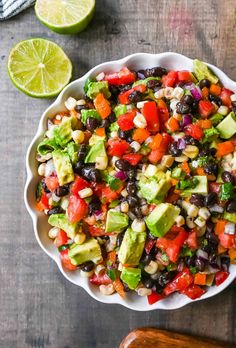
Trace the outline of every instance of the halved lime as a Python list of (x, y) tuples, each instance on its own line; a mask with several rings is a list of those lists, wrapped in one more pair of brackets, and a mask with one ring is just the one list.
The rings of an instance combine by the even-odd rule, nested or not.
[(28, 95), (34, 97), (43, 98), (52, 97), (58, 95), (61, 90), (67, 85), (71, 78), (72, 72), (72, 65), (69, 59), (61, 48), (56, 44), (47, 40), (39, 38), (35, 38), (19, 42), (11, 51), (8, 60), (8, 72), (11, 79), (15, 86)]
[(37, 0), (36, 2), (35, 9), (36, 15), (40, 21), (52, 30), (58, 33), (63, 34), (74, 34), (79, 32), (85, 29), (89, 23), (93, 16), (95, 8), (95, 0)]

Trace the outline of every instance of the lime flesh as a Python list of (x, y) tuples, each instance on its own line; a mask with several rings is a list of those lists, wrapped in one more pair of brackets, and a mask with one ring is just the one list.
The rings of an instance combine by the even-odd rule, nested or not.
[(35, 9), (36, 15), (40, 21), (52, 30), (58, 33), (63, 34), (75, 34), (85, 29), (91, 20), (93, 16), (95, 9), (95, 0), (37, 0), (36, 2)]
[(56, 44), (50, 41), (38, 38), (22, 41), (15, 46), (11, 51), (8, 60), (8, 72), (12, 81), (16, 87), (28, 95), (33, 97), (44, 98), (56, 96), (70, 81), (72, 73), (72, 65), (69, 59), (61, 48)]

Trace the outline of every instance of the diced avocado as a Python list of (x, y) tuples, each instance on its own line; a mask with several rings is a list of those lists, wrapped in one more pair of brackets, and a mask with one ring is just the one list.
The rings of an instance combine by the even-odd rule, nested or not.
[(171, 175), (171, 177), (175, 179), (184, 179), (186, 175), (187, 174), (183, 171), (182, 170), (180, 167), (176, 167), (172, 170)]
[(206, 194), (208, 193), (208, 183), (207, 176), (194, 176), (194, 178), (198, 179), (198, 184), (193, 188), (186, 189), (180, 194), (183, 196), (189, 196), (193, 193)]
[(134, 82), (132, 87), (134, 87), (141, 84), (146, 86), (148, 82), (148, 81), (153, 80), (157, 80), (157, 81), (159, 80), (160, 82), (160, 77), (148, 77), (148, 78), (141, 80), (136, 81)]
[(58, 178), (60, 186), (62, 186), (65, 184), (72, 182), (74, 179), (74, 174), (71, 162), (70, 163), (70, 158), (67, 152), (60, 150), (55, 150), (52, 155), (53, 155), (53, 160), (56, 171)]
[(218, 79), (208, 67), (206, 64), (201, 61), (197, 59), (195, 59), (193, 63), (194, 67), (194, 73), (197, 78), (199, 81), (203, 79), (207, 79), (211, 82), (215, 84), (218, 82)]
[(111, 94), (109, 90), (109, 86), (107, 81), (100, 81), (98, 82), (91, 82), (88, 84), (88, 88), (86, 94), (90, 99), (95, 99), (96, 97), (99, 93), (103, 93), (106, 98), (108, 98), (112, 95)]
[(108, 232), (113, 232), (120, 231), (126, 227), (127, 227), (129, 223), (129, 219), (127, 215), (123, 213), (111, 210), (109, 210), (107, 214), (105, 231)]
[(180, 214), (180, 208), (177, 207), (169, 203), (162, 203), (156, 207), (146, 219), (146, 222), (147, 226), (152, 234), (157, 237), (161, 237), (165, 235), (170, 229), (170, 228), (174, 225), (176, 217)]
[(136, 232), (134, 231), (130, 228), (128, 228), (125, 233), (118, 255), (118, 257), (119, 261), (123, 264), (127, 264), (133, 266), (139, 265), (138, 264), (143, 252), (146, 238), (146, 233), (144, 232)]
[(216, 128), (220, 133), (220, 137), (224, 139), (228, 139), (232, 137), (236, 132), (236, 120), (235, 116), (233, 112), (230, 112), (218, 125)]
[(213, 126), (216, 126), (224, 117), (224, 116), (218, 113), (216, 113), (210, 117), (210, 119), (212, 122)]
[(86, 163), (95, 163), (97, 157), (103, 157), (107, 156), (105, 147), (104, 142), (105, 141), (100, 141), (96, 143), (96, 144), (91, 147), (84, 161)]
[(159, 201), (163, 201), (164, 198), (171, 186), (171, 181), (168, 179), (161, 179), (159, 180), (154, 177), (144, 180), (140, 180), (139, 184), (141, 196), (147, 200), (148, 202), (152, 202), (156, 199)]
[(75, 142), (70, 142), (69, 144), (68, 142), (67, 148), (67, 152), (69, 156), (72, 163), (74, 164), (78, 161), (78, 157), (77, 155), (80, 145), (73, 143)]
[(58, 126), (53, 129), (53, 137), (54, 137), (56, 142), (60, 147), (64, 148), (68, 142), (72, 139), (72, 130), (76, 128), (77, 123), (77, 119), (74, 117), (69, 117)]
[(117, 117), (126, 113), (127, 111), (127, 106), (122, 104), (117, 105), (114, 109), (114, 112), (116, 116)]
[(39, 144), (37, 148), (37, 152), (42, 156), (44, 156), (49, 153), (50, 153), (54, 150), (58, 149), (60, 147), (57, 144), (55, 139), (54, 138), (50, 139), (48, 138), (44, 138)]
[(213, 127), (210, 128), (205, 130), (204, 131), (204, 137), (203, 142), (211, 142), (217, 139), (220, 133), (218, 129)]
[(82, 109), (81, 112), (81, 122), (85, 125), (88, 118), (92, 117), (97, 119), (100, 120), (101, 120), (101, 117), (98, 112), (94, 109)]
[(77, 223), (73, 223), (69, 221), (65, 214), (53, 214), (49, 216), (48, 223), (53, 226), (56, 227), (57, 227), (65, 231), (67, 234), (69, 238), (73, 239), (75, 236), (76, 235)]
[(123, 269), (120, 277), (123, 282), (126, 283), (131, 290), (135, 290), (141, 279), (141, 269), (137, 268), (128, 268), (124, 267)]
[(92, 146), (101, 141), (105, 141), (106, 140), (106, 136), (102, 136), (102, 137), (97, 135), (94, 133), (89, 140), (89, 145)]
[(90, 238), (80, 245), (76, 244), (72, 244), (69, 250), (68, 254), (71, 260), (71, 263), (75, 265), (79, 265), (84, 263), (88, 261), (92, 261), (96, 264), (101, 261), (102, 261), (102, 255), (100, 246), (97, 240), (93, 238)]
[(110, 124), (109, 129), (110, 132), (117, 132), (119, 130), (119, 126), (117, 122), (114, 122)]
[(223, 217), (224, 219), (228, 220), (228, 221), (236, 224), (236, 213), (229, 213), (225, 211)]

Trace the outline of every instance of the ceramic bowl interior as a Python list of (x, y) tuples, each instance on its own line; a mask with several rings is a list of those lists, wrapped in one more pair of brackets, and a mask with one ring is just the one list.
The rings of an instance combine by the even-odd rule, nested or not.
[[(58, 112), (65, 110), (64, 103), (69, 96), (77, 98), (81, 97), (83, 93), (83, 86), (88, 77), (94, 77), (101, 72), (112, 72), (119, 71), (122, 67), (126, 66), (132, 69), (136, 70), (159, 66), (175, 70), (193, 70), (193, 60), (179, 54), (168, 52), (166, 53), (154, 54), (140, 53), (134, 54), (119, 60), (107, 62), (99, 65), (95, 67), (82, 77), (69, 84), (43, 114), (40, 120), (37, 132), (28, 149), (26, 159), (27, 179), (24, 196), (27, 209), (32, 218), (34, 231), (37, 240), (42, 249), (56, 262), (62, 274), (71, 282), (85, 289), (89, 295), (100, 302), (114, 304), (119, 304), (133, 310), (142, 311), (148, 311), (156, 309), (161, 309), (170, 310), (179, 308), (189, 303), (194, 302), (186, 296), (175, 294), (167, 298), (152, 305), (147, 304), (147, 299), (134, 294), (128, 293), (125, 300), (121, 299), (118, 294), (107, 296), (102, 295), (96, 287), (90, 284), (86, 278), (82, 278), (79, 271), (68, 272), (62, 267), (58, 252), (54, 245), (48, 236), (48, 231), (50, 227), (47, 221), (47, 216), (35, 210), (36, 199), (35, 195), (38, 179), (36, 155), (36, 148), (46, 130), (47, 120)], [(221, 285), (212, 287), (201, 297), (201, 300), (211, 297), (217, 294), (227, 287), (234, 279), (236, 275), (236, 265), (230, 265), (230, 275), (226, 281)], [(219, 69), (212, 65), (208, 64), (220, 79), (224, 86), (236, 92), (236, 84)]]

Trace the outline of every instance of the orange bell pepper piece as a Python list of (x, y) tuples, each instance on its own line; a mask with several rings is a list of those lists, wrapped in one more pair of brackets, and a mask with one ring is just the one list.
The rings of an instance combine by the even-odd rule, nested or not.
[(102, 118), (103, 119), (107, 118), (111, 113), (111, 109), (109, 101), (104, 97), (103, 93), (99, 93), (94, 100), (94, 104), (97, 111)]
[(217, 151), (216, 155), (217, 157), (221, 157), (233, 152), (235, 148), (235, 147), (231, 141), (227, 141), (217, 144)]

